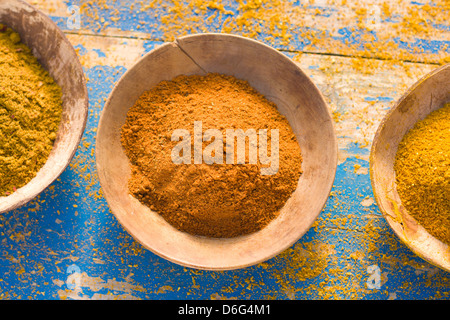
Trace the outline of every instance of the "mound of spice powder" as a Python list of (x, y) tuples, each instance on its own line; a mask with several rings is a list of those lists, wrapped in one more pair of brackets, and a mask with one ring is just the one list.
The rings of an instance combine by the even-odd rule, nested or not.
[(26, 184), (35, 177), (37, 173), (45, 163), (53, 147), (62, 112), (62, 95), (61, 88), (56, 84), (47, 71), (43, 68), (27, 46), (21, 42), (20, 35), (4, 25), (0, 25), (0, 174), (0, 196), (7, 196)]
[[(131, 164), (132, 172), (129, 182), (129, 191), (136, 198), (162, 216), (166, 221), (179, 230), (195, 235), (219, 238), (228, 238), (248, 234), (262, 229), (279, 214), (280, 210), (296, 189), (301, 173), (302, 156), (298, 142), (286, 118), (279, 113), (276, 106), (252, 88), (249, 83), (230, 76), (212, 73), (205, 75), (179, 76), (170, 81), (163, 81), (142, 95), (128, 112), (126, 120), (121, 132), (122, 144)], [(223, 134), (223, 150), (226, 150), (226, 133), (228, 129), (256, 130), (267, 129), (268, 136), (274, 129), (278, 130), (278, 169), (275, 174), (262, 174), (261, 168), (268, 167), (259, 160), (255, 163), (249, 161), (250, 145), (248, 140), (245, 163), (227, 163), (226, 161), (209, 163), (195, 163), (195, 138), (190, 139), (189, 146), (192, 150), (189, 163), (174, 163), (171, 155), (174, 147), (181, 142), (173, 141), (172, 136), (175, 130), (183, 129), (188, 131), (192, 138), (195, 134), (195, 123), (201, 123), (203, 133), (212, 128), (218, 130)], [(203, 137), (202, 151), (215, 141), (209, 141)], [(268, 155), (272, 150), (272, 135), (267, 139)]]
[(418, 122), (404, 137), (399, 145), (395, 161), (395, 168), (397, 189), (403, 204), (410, 214), (432, 235), (443, 242), (450, 245), (450, 102), (444, 106), (431, 113), (424, 119)]

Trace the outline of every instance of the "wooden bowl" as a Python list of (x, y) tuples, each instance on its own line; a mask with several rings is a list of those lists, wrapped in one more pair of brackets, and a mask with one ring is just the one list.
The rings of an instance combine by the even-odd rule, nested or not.
[(416, 254), (428, 262), (450, 272), (450, 247), (432, 236), (410, 215), (403, 205), (396, 188), (394, 164), (398, 146), (406, 133), (419, 121), (423, 119), (431, 112), (443, 106), (443, 104), (450, 101), (450, 64), (439, 68), (422, 78), (407, 91), (384, 118), (378, 129), (373, 142), (370, 158), (370, 175), (376, 201), (388, 223), (398, 237)]
[[(332, 119), (321, 93), (299, 67), (283, 54), (259, 42), (238, 36), (222, 34), (198, 34), (182, 37), (171, 43), (166, 43), (147, 54), (123, 75), (113, 90), (102, 112), (97, 134), (96, 157), (99, 177), (102, 189), (112, 211), (126, 230), (145, 247), (163, 258), (181, 265), (199, 269), (222, 270), (241, 268), (261, 262), (274, 256), (294, 244), (310, 227), (321, 211), (329, 195), (334, 180), (337, 163), (337, 146)], [(129, 161), (125, 154), (120, 141), (120, 132), (128, 111), (141, 94), (163, 80), (170, 80), (179, 75), (205, 74), (211, 72), (230, 75), (246, 80), (257, 90), (278, 105), (280, 113), (286, 116), (298, 138), (303, 156), (303, 174), (299, 180), (297, 189), (282, 209), (280, 215), (262, 230), (245, 236), (221, 239), (195, 236), (176, 230), (157, 214), (129, 194), (127, 184), (131, 172)]]
[(25, 204), (35, 197), (53, 182), (65, 169), (74, 155), (83, 133), (86, 123), (88, 111), (88, 96), (85, 79), (81, 65), (74, 49), (62, 32), (52, 20), (44, 14), (25, 2), (16, 0), (2, 0), (0, 4), (0, 22), (10, 27), (20, 34), (22, 42), (32, 49), (33, 54), (61, 87), (63, 95), (62, 118), (53, 149), (47, 161), (37, 174), (30, 182), (7, 197), (0, 197), (0, 213), (12, 210)]

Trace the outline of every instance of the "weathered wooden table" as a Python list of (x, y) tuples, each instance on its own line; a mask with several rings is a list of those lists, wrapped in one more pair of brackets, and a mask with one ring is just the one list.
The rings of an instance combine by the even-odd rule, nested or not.
[[(70, 0), (28, 1), (50, 16), (66, 34), (78, 53), (87, 77), (90, 102), (89, 120), (79, 150), (68, 168), (55, 183), (27, 206), (0, 216), (0, 299), (304, 299), (449, 299), (450, 274), (429, 264), (414, 254), (396, 238), (375, 203), (368, 172), (371, 142), (378, 125), (392, 104), (417, 80), (440, 65), (450, 61), (450, 4), (448, 0), (428, 1), (289, 0), (209, 1)], [(121, 226), (110, 211), (103, 197), (96, 173), (94, 149), (97, 123), (106, 99), (117, 80), (141, 56), (162, 43), (183, 35), (198, 32), (223, 32), (243, 35), (259, 40), (280, 50), (299, 64), (320, 89), (329, 104), (334, 119), (339, 145), (339, 164), (332, 192), (324, 209), (313, 227), (293, 246), (277, 256), (258, 265), (235, 271), (217, 272), (188, 269), (166, 261), (143, 248)]]

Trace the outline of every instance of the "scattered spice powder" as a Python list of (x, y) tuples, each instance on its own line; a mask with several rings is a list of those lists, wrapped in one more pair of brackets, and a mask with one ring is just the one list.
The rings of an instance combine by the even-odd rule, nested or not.
[(395, 161), (395, 166), (397, 189), (403, 204), (410, 214), (432, 235), (443, 242), (450, 245), (450, 116), (450, 102), (441, 108), (431, 113), (423, 120), (418, 122), (405, 136), (399, 146)]
[(52, 149), (62, 112), (62, 95), (61, 88), (56, 84), (47, 71), (43, 68), (27, 46), (21, 42), (20, 35), (4, 25), (0, 25), (0, 159), (0, 196), (7, 196), (30, 181), (45, 163)]
[[(394, 1), (386, 1), (362, 3), (356, 0), (328, 0), (321, 3), (313, 0), (307, 1), (253, 0), (239, 1), (231, 7), (228, 0), (203, 1), (195, 0), (175, 1), (157, 0), (149, 1), (135, 0), (130, 2), (129, 13), (139, 12), (139, 19), (130, 25), (130, 30), (151, 33), (155, 30), (164, 41), (171, 41), (180, 36), (195, 33), (214, 32), (233, 33), (264, 41), (273, 46), (281, 46), (286, 50), (298, 52), (300, 40), (303, 52), (312, 52), (363, 58), (371, 57), (402, 66), (404, 61), (412, 61), (436, 64), (444, 64), (450, 61), (447, 46), (436, 43), (437, 50), (429, 51), (424, 43), (419, 43), (413, 39), (425, 39), (440, 38), (442, 26), (446, 26), (450, 10), (449, 0), (434, 0), (432, 4), (411, 2), (399, 5)], [(101, 33), (123, 17), (125, 8), (120, 8), (120, 2), (114, 4), (109, 0), (78, 0), (84, 20), (84, 25)], [(142, 23), (146, 13), (154, 23)], [(329, 37), (330, 33), (344, 35), (344, 37)], [(111, 21), (104, 20), (105, 10), (109, 15)], [(348, 31), (352, 35), (345, 35)]]
[[(126, 122), (122, 129), (122, 144), (131, 163), (132, 175), (128, 185), (130, 193), (159, 214), (177, 229), (196, 235), (221, 238), (226, 238), (252, 233), (264, 227), (275, 217), (296, 188), (301, 174), (302, 155), (297, 140), (286, 118), (279, 113), (275, 105), (251, 87), (248, 82), (224, 75), (211, 73), (206, 75), (179, 76), (171, 81), (164, 81), (142, 95), (128, 112)], [(191, 152), (192, 164), (173, 164), (171, 153), (176, 143), (171, 138), (173, 132), (178, 129), (186, 129), (194, 137), (194, 121), (201, 121), (203, 133), (210, 129), (218, 129), (225, 137), (226, 129), (256, 129), (279, 130), (279, 167), (276, 174), (268, 175), (261, 174), (261, 169), (265, 166), (259, 161), (255, 164), (248, 163), (248, 151), (244, 164), (211, 163), (194, 164), (194, 152)], [(202, 142), (203, 150), (211, 142)], [(194, 150), (194, 139), (191, 139), (190, 146)], [(269, 140), (266, 145), (271, 146)]]

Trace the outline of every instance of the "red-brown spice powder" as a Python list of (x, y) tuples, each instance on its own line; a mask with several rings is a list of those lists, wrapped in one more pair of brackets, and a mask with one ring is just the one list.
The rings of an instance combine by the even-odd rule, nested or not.
[[(231, 76), (216, 74), (179, 76), (171, 81), (164, 81), (142, 95), (128, 112), (125, 124), (122, 129), (122, 144), (132, 166), (132, 175), (129, 181), (129, 190), (131, 194), (160, 215), (176, 228), (191, 234), (210, 237), (233, 237), (247, 234), (260, 230), (278, 215), (280, 210), (296, 188), (301, 174), (302, 155), (298, 142), (286, 118), (278, 112), (276, 105), (257, 92), (245, 81), (239, 80)], [(279, 129), (279, 168), (277, 173), (272, 175), (261, 175), (262, 165), (259, 160), (257, 164), (225, 164), (194, 164), (192, 151), (192, 164), (174, 164), (171, 157), (171, 151), (178, 142), (170, 140), (175, 129), (187, 129), (193, 138), (194, 121), (201, 121), (203, 132), (209, 129), (219, 129), (225, 137), (225, 129), (268, 129)], [(210, 142), (202, 142), (204, 147)], [(269, 150), (271, 144), (269, 139), (268, 144)]]

